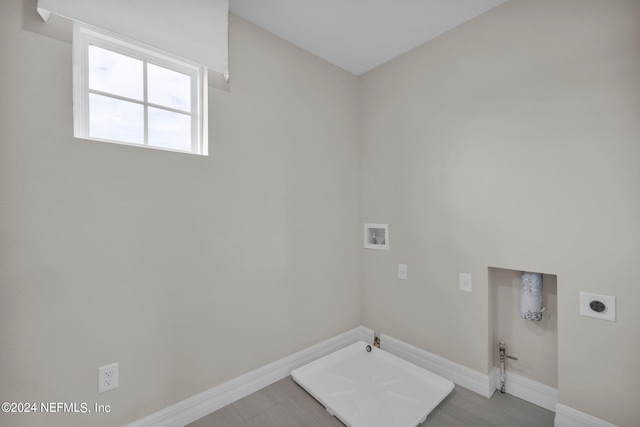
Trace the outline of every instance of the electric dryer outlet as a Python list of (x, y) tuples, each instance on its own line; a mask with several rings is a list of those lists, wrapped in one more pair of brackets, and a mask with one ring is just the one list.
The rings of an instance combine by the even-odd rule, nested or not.
[(616, 300), (615, 296), (602, 295), (585, 292), (580, 292), (580, 315), (610, 321), (616, 321)]

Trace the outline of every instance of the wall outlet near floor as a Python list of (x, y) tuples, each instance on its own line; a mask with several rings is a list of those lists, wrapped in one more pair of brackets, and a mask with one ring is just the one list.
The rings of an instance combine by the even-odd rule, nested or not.
[(616, 321), (616, 298), (613, 296), (602, 295), (584, 292), (580, 292), (580, 315), (590, 317), (611, 321)]
[(471, 274), (465, 273), (459, 273), (459, 287), (461, 291), (470, 292), (472, 292), (472, 285)]
[(118, 363), (115, 363), (98, 368), (98, 392), (101, 393), (117, 388), (119, 384), (118, 367)]
[(407, 265), (405, 264), (398, 264), (398, 278), (401, 279), (406, 280), (407, 278)]

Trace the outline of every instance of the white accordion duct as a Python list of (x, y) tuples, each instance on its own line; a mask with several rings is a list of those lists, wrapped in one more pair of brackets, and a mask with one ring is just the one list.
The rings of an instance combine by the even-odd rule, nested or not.
[(529, 320), (540, 321), (543, 316), (542, 274), (538, 273), (522, 272), (521, 297), (521, 318)]

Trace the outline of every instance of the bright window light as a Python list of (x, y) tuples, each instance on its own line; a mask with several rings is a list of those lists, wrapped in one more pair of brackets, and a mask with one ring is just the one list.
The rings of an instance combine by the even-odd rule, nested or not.
[(207, 154), (206, 133), (206, 71), (203, 67), (135, 43), (117, 38), (75, 23), (74, 36), (74, 129), (76, 137), (81, 138), (197, 154)]

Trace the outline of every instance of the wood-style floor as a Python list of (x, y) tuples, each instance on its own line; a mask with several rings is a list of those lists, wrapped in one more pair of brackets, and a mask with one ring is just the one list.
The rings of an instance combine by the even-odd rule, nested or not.
[[(188, 427), (343, 427), (342, 423), (326, 411), (320, 404), (293, 381), (290, 376), (192, 423)], [(549, 411), (507, 394), (496, 392), (490, 400), (457, 385), (453, 391), (427, 418), (421, 427), (538, 427), (553, 426), (555, 413)]]

